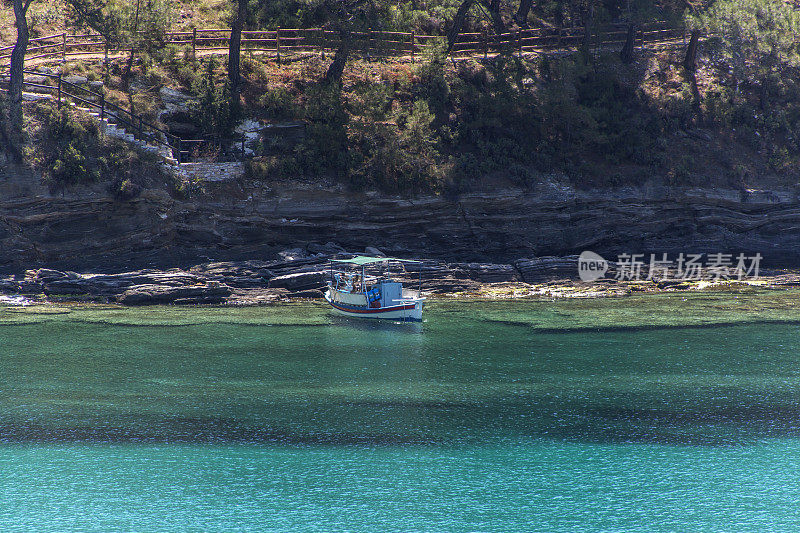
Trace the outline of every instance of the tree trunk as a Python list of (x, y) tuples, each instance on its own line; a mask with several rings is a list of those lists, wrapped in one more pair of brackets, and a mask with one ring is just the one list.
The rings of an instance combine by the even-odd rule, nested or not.
[(696, 74), (694, 70), (687, 70), (688, 78), (689, 78), (692, 95), (692, 107), (699, 123), (703, 125), (704, 119), (701, 106), (701, 97), (698, 86)]
[(135, 16), (131, 35), (130, 44), (131, 48), (125, 68), (122, 75), (122, 82), (128, 95), (129, 100), (132, 101), (132, 97), (130, 89), (130, 82), (132, 75), (132, 71), (135, 55), (136, 47), (138, 46), (137, 39), (138, 26), (141, 0), (136, 0)]
[(351, 45), (351, 37), (349, 29), (341, 25), (338, 29), (341, 41), (340, 45), (335, 54), (334, 58), (327, 71), (325, 76), (324, 81), (328, 83), (337, 83), (341, 82), (345, 65), (350, 53)]
[(630, 23), (628, 29), (625, 43), (620, 53), (620, 57), (623, 63), (628, 64), (632, 62), (634, 58), (635, 37), (637, 29), (635, 24)]
[(238, 116), (241, 82), (240, 67), (241, 45), (241, 34), (246, 16), (247, 0), (238, 0), (237, 10), (232, 24), (229, 45), (228, 73), (231, 89), (231, 98), (230, 107), (232, 116)]
[(523, 28), (528, 28), (527, 19), (528, 15), (532, 6), (533, 0), (521, 0), (520, 3), (519, 8), (515, 16), (515, 20), (518, 25)]
[(457, 38), (466, 19), (468, 13), (474, 2), (474, 0), (464, 0), (458, 10), (453, 22), (453, 25), (448, 34), (448, 40), (447, 55), (451, 52), (455, 44)]
[(691, 31), (691, 36), (683, 63), (684, 68), (689, 71), (694, 71), (696, 68), (696, 56), (700, 34), (700, 30), (695, 29)]
[(581, 46), (581, 51), (588, 60), (590, 50), (594, 15), (594, 5), (592, 0), (589, 0), (584, 19), (584, 37)]
[(492, 19), (495, 31), (498, 35), (502, 34), (506, 30), (500, 11), (500, 0), (483, 0), (483, 3), (489, 12)]
[(13, 0), (13, 5), (17, 29), (17, 39), (11, 55), (8, 112), (8, 118), (4, 135), (8, 149), (13, 159), (17, 162), (22, 162), (23, 120), (22, 97), (24, 78), (24, 66), (25, 56), (29, 40), (29, 31), (26, 19), (26, 13), (32, 0)]

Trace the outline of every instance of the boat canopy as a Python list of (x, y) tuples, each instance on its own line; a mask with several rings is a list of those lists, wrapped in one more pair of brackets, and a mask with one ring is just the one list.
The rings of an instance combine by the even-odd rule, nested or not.
[(348, 259), (332, 259), (332, 262), (353, 264), (361, 266), (381, 262), (394, 261), (406, 263), (420, 263), (421, 261), (414, 260), (383, 257), (358, 256)]

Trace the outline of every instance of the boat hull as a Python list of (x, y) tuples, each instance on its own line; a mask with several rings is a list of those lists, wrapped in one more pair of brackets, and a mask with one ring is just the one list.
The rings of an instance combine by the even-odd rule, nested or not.
[(423, 299), (418, 299), (414, 301), (405, 301), (398, 305), (388, 307), (368, 308), (361, 306), (354, 306), (332, 301), (329, 293), (326, 293), (325, 298), (331, 306), (334, 312), (343, 316), (347, 316), (357, 318), (380, 319), (403, 321), (421, 321), (422, 317)]

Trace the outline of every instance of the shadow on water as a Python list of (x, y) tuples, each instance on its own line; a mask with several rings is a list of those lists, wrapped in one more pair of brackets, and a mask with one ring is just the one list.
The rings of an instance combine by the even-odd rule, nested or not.
[[(590, 331), (598, 333), (619, 333), (643, 331), (678, 330), (719, 329), (741, 325), (741, 322), (734, 321), (718, 322), (703, 324), (661, 324), (605, 326), (557, 327), (559, 328), (544, 327), (529, 322), (487, 318), (483, 318), (485, 322), (506, 326), (518, 327), (535, 330), (538, 334), (572, 334)], [(800, 325), (800, 320), (757, 320), (748, 323), (752, 325)]]
[(364, 434), (352, 432), (299, 431), (249, 424), (234, 419), (215, 417), (175, 417), (144, 418), (115, 424), (100, 423), (89, 425), (61, 426), (50, 426), (28, 422), (22, 423), (0, 422), (0, 444), (37, 443), (68, 443), (81, 442), (115, 444), (130, 443), (153, 444), (221, 444), (240, 443), (297, 446), (424, 446), (441, 444), (440, 440), (430, 436), (392, 433)]
[[(301, 426), (283, 425), (265, 415), (262, 421), (220, 416), (180, 416), (134, 415), (110, 419), (58, 420), (28, 420), (0, 419), (0, 443), (88, 442), (105, 443), (185, 443), (208, 444), (242, 443), (297, 446), (454, 446), (462, 444), (481, 445), (499, 441), (524, 439), (597, 444), (645, 444), (717, 447), (752, 444), (767, 438), (800, 438), (800, 404), (723, 405), (681, 410), (658, 408), (635, 408), (575, 403), (543, 402), (539, 404), (489, 401), (470, 405), (464, 402), (374, 401), (349, 401), (317, 408), (318, 414), (324, 413), (330, 418)], [(373, 423), (377, 418), (391, 421), (383, 425)], [(363, 427), (348, 421), (364, 419)], [(348, 420), (343, 424), (336, 424), (339, 419)]]
[[(602, 334), (579, 329), (580, 333), (549, 336), (523, 322), (545, 318), (498, 305), (492, 321), (481, 321), (478, 311), (448, 314), (449, 307), (431, 314), (430, 323), (361, 320), (327, 314), (327, 309), (312, 307), (237, 310), (233, 316), (218, 310), (157, 310), (87, 314), (83, 323), (63, 317), (38, 325), (2, 332), (5, 357), (0, 352), (0, 443), (46, 442), (256, 444), (304, 446), (453, 446), (466, 443), (480, 445), (524, 439), (584, 443), (631, 443), (702, 446), (742, 445), (773, 437), (800, 438), (800, 368), (795, 321), (775, 320), (723, 329), (720, 324), (683, 325), (681, 332), (668, 326), (605, 328), (612, 320), (592, 322)], [(129, 322), (151, 325), (156, 318), (172, 324), (203, 323), (187, 329), (162, 327), (148, 331), (119, 325)], [(628, 333), (633, 329), (671, 329), (665, 333)]]

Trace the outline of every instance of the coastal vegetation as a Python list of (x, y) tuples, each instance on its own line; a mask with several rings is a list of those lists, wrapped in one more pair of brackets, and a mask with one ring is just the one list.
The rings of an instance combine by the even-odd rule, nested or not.
[(159, 165), (157, 155), (132, 149), (129, 144), (117, 138), (101, 135), (96, 121), (87, 115), (65, 108), (58, 110), (49, 105), (40, 104), (31, 108), (29, 123), (31, 141), (26, 148), (26, 160), (42, 174), (44, 182), (53, 190), (61, 190), (74, 185), (83, 185), (107, 182), (110, 192), (119, 199), (129, 199), (138, 195), (143, 188), (155, 186), (171, 186), (174, 180)]
[[(222, 1), (122, 3), (69, 0), (61, 14), (75, 27), (90, 28), (131, 50), (127, 56), (113, 59), (107, 69), (97, 60), (63, 65), (105, 82), (106, 97), (157, 121), (160, 87), (184, 90), (194, 102), (185, 110), (200, 135), (228, 138), (243, 117), (265, 123), (303, 123), (305, 132), (298, 141), (264, 136), (247, 162), (247, 177), (256, 180), (302, 179), (405, 194), (429, 192), (451, 194), (482, 187), (529, 187), (544, 180), (563, 181), (582, 188), (655, 183), (736, 187), (796, 185), (800, 134), (800, 89), (797, 85), (799, 15), (793, 6), (774, 0), (718, 0), (710, 3), (656, 2), (517, 1), (331, 2), (324, 0), (285, 0), (267, 3)], [(239, 40), (230, 38), (227, 56), (195, 55), (184, 46), (162, 44), (166, 29), (201, 27), (209, 23), (233, 25), (235, 32), (281, 27), (326, 27), (340, 36), (334, 54), (297, 54), (282, 59), (238, 52)], [(453, 31), (471, 31), (489, 35), (528, 27), (554, 28), (581, 27), (585, 33), (573, 49), (558, 54), (505, 52), (452, 59)], [(351, 34), (367, 29), (421, 32), (441, 37), (422, 57), (373, 58), (353, 51)], [(637, 27), (656, 20), (685, 29), (690, 39), (662, 49), (644, 49), (636, 44)], [(36, 165), (46, 164), (45, 178), (67, 185), (97, 174), (119, 181), (114, 170), (93, 164), (55, 168), (41, 156), (31, 156)], [(628, 24), (623, 45), (610, 48), (597, 45), (610, 22)], [(34, 35), (63, 20), (41, 16), (46, 7), (33, 2), (30, 6)], [(61, 129), (71, 153), (89, 149), (75, 129)], [(47, 154), (43, 135), (28, 135), (24, 154)], [(4, 110), (4, 132), (17, 131), (13, 113)], [(3, 142), (13, 153), (15, 138), (7, 132)]]

